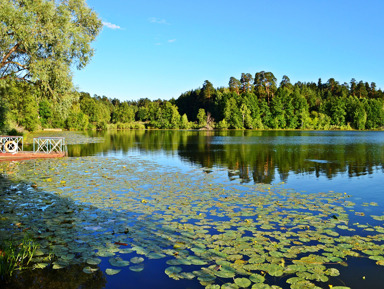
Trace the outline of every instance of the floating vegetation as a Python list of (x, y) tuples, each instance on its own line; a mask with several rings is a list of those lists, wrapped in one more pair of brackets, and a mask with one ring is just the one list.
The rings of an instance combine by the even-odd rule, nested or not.
[(104, 142), (104, 138), (102, 137), (91, 137), (86, 135), (82, 132), (68, 131), (39, 131), (41, 132), (36, 132), (28, 134), (24, 140), (25, 144), (33, 144), (33, 138), (36, 137), (64, 137), (65, 139), (66, 144), (70, 145), (79, 144), (99, 143)]
[[(105, 269), (105, 274), (112, 275), (129, 270), (136, 272), (145, 271), (145, 264), (148, 259), (163, 259), (167, 266), (164, 273), (174, 280), (195, 279), (207, 288), (281, 288), (275, 284), (277, 279), (282, 280), (291, 288), (345, 288), (336, 280), (342, 280), (339, 269), (347, 265), (350, 258), (364, 258), (379, 266), (384, 266), (384, 226), (379, 203), (366, 203), (362, 206), (351, 201), (348, 195), (334, 192), (308, 193), (286, 189), (284, 185), (244, 184), (223, 181), (214, 172), (207, 175), (196, 171), (182, 172), (135, 158), (127, 161), (110, 158), (85, 157), (55, 160), (0, 164), (0, 170), (8, 179), (19, 182), (4, 191), (0, 201), (1, 221), (0, 234), (19, 234), (26, 231), (39, 241), (39, 256), (34, 260), (36, 268), (49, 263), (43, 260), (49, 254), (54, 254), (57, 269), (74, 264), (84, 264), (83, 272), (90, 274), (98, 271), (98, 265), (105, 257), (111, 268)], [(365, 206), (377, 208), (372, 218)]]

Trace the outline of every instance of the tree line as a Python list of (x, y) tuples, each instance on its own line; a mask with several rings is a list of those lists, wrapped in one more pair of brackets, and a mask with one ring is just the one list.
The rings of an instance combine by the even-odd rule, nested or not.
[(0, 88), (0, 125), (3, 129), (18, 128), (22, 127), (30, 131), (42, 128), (60, 128), (76, 130), (95, 129), (126, 129), (135, 128), (180, 129), (214, 128), (221, 129), (313, 129), (317, 130), (340, 129), (380, 129), (384, 127), (384, 94), (381, 89), (377, 89), (375, 84), (352, 79), (350, 83), (341, 84), (331, 77), (325, 84), (320, 78), (317, 83), (311, 82), (299, 82), (292, 84), (287, 76), (284, 76), (279, 84), (272, 72), (260, 71), (253, 76), (249, 73), (242, 73), (240, 79), (231, 76), (227, 87), (214, 88), (212, 83), (206, 79), (202, 87), (185, 92), (176, 99), (164, 100), (152, 100), (145, 98), (134, 101), (123, 101), (96, 95), (92, 97), (89, 93), (73, 91), (64, 101), (52, 101), (47, 94), (31, 84), (14, 79), (10, 80)]
[(214, 127), (221, 128), (248, 129), (318, 129), (322, 130), (335, 129), (377, 129), (384, 126), (384, 95), (382, 90), (376, 88), (376, 84), (352, 79), (350, 83), (341, 84), (332, 77), (324, 84), (320, 78), (317, 83), (311, 82), (306, 83), (300, 82), (292, 84), (288, 76), (284, 75), (279, 85), (272, 72), (261, 71), (253, 75), (249, 73), (242, 73), (240, 79), (230, 78), (228, 86), (214, 89), (212, 84), (207, 79), (201, 88), (189, 91), (181, 95), (175, 102), (181, 114), (186, 113), (190, 120), (198, 120), (197, 115), (203, 110), (210, 113), (213, 119), (217, 121)]

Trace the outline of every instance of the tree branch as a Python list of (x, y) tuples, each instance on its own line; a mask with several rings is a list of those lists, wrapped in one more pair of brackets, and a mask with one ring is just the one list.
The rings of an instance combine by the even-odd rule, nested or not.
[(5, 62), (3, 66), (7, 65), (8, 64), (17, 64), (15, 65), (19, 66), (24, 69), (29, 69), (27, 67), (17, 62), (11, 61), (7, 61), (9, 62)]
[(18, 42), (8, 53), (3, 59), (1, 62), (0, 67), (1, 68), (5, 66), (6, 62), (6, 61), (14, 51), (16, 51), (20, 45)]

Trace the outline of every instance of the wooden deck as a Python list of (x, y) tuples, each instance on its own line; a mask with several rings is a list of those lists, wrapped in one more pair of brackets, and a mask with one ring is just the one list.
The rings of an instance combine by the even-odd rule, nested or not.
[(66, 156), (65, 152), (58, 153), (54, 152), (50, 153), (45, 153), (39, 152), (35, 153), (30, 151), (20, 151), (22, 152), (12, 153), (1, 153), (0, 151), (0, 162), (3, 161), (17, 161), (33, 159), (52, 158), (57, 158)]

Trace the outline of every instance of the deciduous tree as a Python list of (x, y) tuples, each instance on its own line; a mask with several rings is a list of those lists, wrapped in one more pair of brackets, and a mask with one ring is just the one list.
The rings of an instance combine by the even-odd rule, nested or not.
[(100, 31), (102, 26), (101, 21), (93, 10), (89, 8), (84, 0), (59, 0), (55, 1), (43, 0), (0, 0), (0, 80), (12, 78), (36, 84), (50, 92), (54, 97), (64, 97), (67, 92), (72, 89), (71, 67), (75, 66), (79, 69), (83, 68), (89, 61), (93, 54), (93, 50), (90, 45)]

